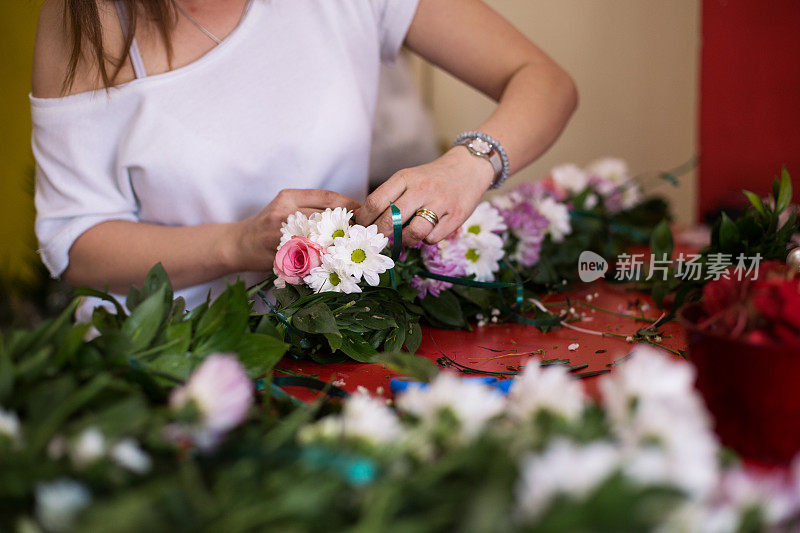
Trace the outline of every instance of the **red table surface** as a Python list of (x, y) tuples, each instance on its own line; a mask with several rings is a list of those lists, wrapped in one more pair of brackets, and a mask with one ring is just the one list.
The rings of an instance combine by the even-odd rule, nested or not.
[[(506, 371), (510, 367), (522, 367), (534, 360), (569, 359), (571, 365), (588, 364), (581, 372), (609, 369), (607, 365), (630, 353), (635, 346), (621, 338), (600, 336), (560, 327), (544, 333), (534, 327), (512, 322), (474, 326), (473, 331), (439, 329), (423, 326), (423, 339), (416, 355), (436, 361), (443, 353), (460, 364), (481, 370)], [(656, 320), (662, 313), (649, 296), (628, 290), (623, 286), (601, 281), (581, 285), (567, 293), (550, 297), (545, 304), (565, 302), (567, 296), (578, 313), (585, 313), (586, 318), (573, 324), (584, 329), (629, 336), (649, 323), (635, 320), (639, 315)], [(358, 363), (320, 364), (310, 361), (285, 358), (277, 367), (294, 372), (315, 376), (324, 381), (335, 382), (350, 393), (365, 389), (371, 394), (391, 397), (389, 381), (398, 375), (379, 365)], [(662, 344), (673, 349), (686, 349), (686, 338), (683, 330), (674, 320), (660, 328), (664, 335)], [(598, 377), (591, 377), (583, 380), (589, 394), (596, 397)], [(303, 389), (287, 388), (288, 392), (304, 400), (311, 399), (314, 395)], [(627, 316), (619, 316), (586, 307), (578, 302), (585, 302), (599, 308)], [(660, 350), (668, 357), (679, 357), (671, 352)], [(563, 310), (563, 306), (554, 308)]]

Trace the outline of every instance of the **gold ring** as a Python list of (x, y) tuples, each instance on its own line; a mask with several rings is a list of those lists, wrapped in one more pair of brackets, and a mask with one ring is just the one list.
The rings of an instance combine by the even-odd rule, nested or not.
[(429, 209), (425, 208), (421, 208), (414, 214), (428, 221), (435, 226), (438, 223), (439, 219), (435, 212)]

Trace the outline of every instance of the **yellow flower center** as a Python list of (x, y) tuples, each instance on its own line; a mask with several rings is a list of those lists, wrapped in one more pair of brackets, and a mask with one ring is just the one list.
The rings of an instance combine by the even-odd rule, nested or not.
[(339, 276), (336, 272), (331, 272), (329, 275), (329, 280), (331, 284), (331, 285), (336, 286), (341, 282), (341, 280)]
[(355, 249), (351, 254), (351, 260), (355, 263), (359, 263), (363, 262), (366, 258), (366, 254), (363, 249)]
[(345, 236), (345, 232), (341, 229), (336, 229), (332, 234), (332, 238), (343, 237)]
[(481, 231), (481, 227), (479, 225), (475, 224), (476, 225), (471, 225), (467, 230), (468, 232), (476, 235), (480, 234)]
[(477, 262), (480, 258), (480, 254), (476, 249), (472, 248), (470, 248), (466, 253), (465, 255), (466, 259), (467, 259), (472, 262)]

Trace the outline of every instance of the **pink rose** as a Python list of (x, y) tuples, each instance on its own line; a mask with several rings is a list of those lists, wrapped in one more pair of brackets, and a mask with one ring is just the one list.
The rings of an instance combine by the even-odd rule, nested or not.
[(276, 275), (287, 283), (295, 285), (301, 283), (304, 277), (308, 275), (311, 269), (321, 265), (321, 256), (324, 251), (322, 246), (302, 236), (295, 236), (279, 248), (275, 258), (273, 270)]

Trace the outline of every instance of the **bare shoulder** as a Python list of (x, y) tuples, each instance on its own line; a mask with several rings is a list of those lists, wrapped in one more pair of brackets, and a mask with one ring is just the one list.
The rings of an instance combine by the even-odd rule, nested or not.
[[(32, 92), (35, 97), (44, 98), (52, 98), (100, 89), (103, 85), (94, 53), (88, 43), (84, 42), (82, 53), (78, 62), (73, 83), (65, 92), (64, 88), (69, 69), (73, 37), (63, 0), (44, 0), (39, 14), (33, 61), (32, 82)], [(124, 41), (118, 18), (111, 2), (98, 2), (100, 23), (103, 37), (103, 44), (107, 54), (112, 58), (119, 55)], [(105, 62), (110, 74), (114, 72), (114, 59)], [(123, 69), (117, 82), (129, 81), (124, 78), (128, 73)]]

